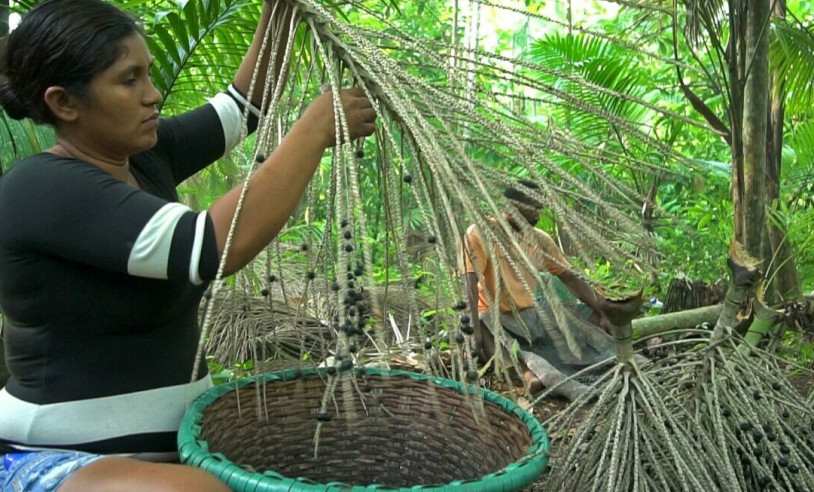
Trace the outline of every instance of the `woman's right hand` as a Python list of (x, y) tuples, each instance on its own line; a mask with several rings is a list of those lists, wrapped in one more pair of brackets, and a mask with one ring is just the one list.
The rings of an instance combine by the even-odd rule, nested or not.
[[(346, 119), (351, 140), (371, 135), (375, 129), (376, 113), (371, 103), (361, 88), (352, 88), (339, 90), (339, 96)], [(336, 145), (336, 118), (335, 118), (332, 92), (328, 90), (316, 98), (307, 108), (297, 124), (306, 125), (310, 132), (319, 136), (325, 148)]]

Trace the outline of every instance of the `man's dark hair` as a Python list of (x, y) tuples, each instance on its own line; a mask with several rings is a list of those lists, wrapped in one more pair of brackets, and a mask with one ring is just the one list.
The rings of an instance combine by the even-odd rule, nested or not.
[(40, 3), (24, 16), (21, 23), (0, 45), (0, 104), (12, 119), (32, 118), (35, 122), (54, 124), (56, 120), (44, 100), (45, 91), (52, 86), (60, 86), (81, 99), (87, 96), (90, 83), (94, 76), (113, 65), (123, 54), (121, 40), (141, 30), (135, 20), (127, 13), (112, 5), (101, 0), (47, 0)]
[[(514, 186), (511, 186), (506, 188), (503, 194), (505, 198), (517, 201), (522, 203), (539, 207), (540, 203), (536, 200)], [(535, 183), (529, 180), (522, 179), (517, 181), (517, 184), (528, 189), (539, 190), (539, 186)]]

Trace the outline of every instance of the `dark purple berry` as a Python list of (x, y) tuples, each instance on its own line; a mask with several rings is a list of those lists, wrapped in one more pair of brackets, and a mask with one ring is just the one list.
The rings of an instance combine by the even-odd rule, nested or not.
[(364, 150), (360, 149), (356, 151), (356, 157), (361, 159), (365, 157), (365, 153)]
[(403, 181), (408, 184), (410, 184), (411, 183), (413, 179), (411, 175), (409, 174), (405, 174), (403, 177)]
[(424, 345), (425, 350), (430, 350), (432, 347), (432, 343), (430, 341), (426, 341)]
[(427, 238), (428, 243), (430, 244), (434, 244), (437, 242), (437, 238), (433, 235), (429, 235)]
[(261, 290), (261, 295), (264, 297), (268, 297), (270, 294), (270, 290), (265, 288)]
[(467, 373), (466, 378), (468, 382), (473, 383), (477, 381), (479, 376), (477, 370), (468, 370)]
[(261, 163), (265, 161), (266, 159), (265, 155), (260, 153), (255, 156), (255, 158), (256, 162)]
[(306, 277), (310, 280), (314, 280), (316, 276), (315, 272), (313, 271), (309, 271), (308, 273), (307, 271)]
[(459, 344), (463, 344), (465, 340), (465, 338), (463, 334), (459, 333), (456, 335), (455, 342)]
[(346, 252), (350, 253), (351, 252), (354, 250), (354, 246), (351, 244), (346, 244), (344, 248)]
[(325, 412), (321, 412), (317, 414), (317, 420), (321, 422), (327, 422), (331, 421), (332, 417), (333, 416), (329, 413)]

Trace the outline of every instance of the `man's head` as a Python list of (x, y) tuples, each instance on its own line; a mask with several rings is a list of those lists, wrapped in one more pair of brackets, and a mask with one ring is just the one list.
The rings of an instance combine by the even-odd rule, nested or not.
[(543, 205), (538, 201), (533, 198), (526, 193), (532, 190), (537, 190), (540, 188), (534, 182), (527, 180), (518, 180), (516, 185), (510, 186), (505, 190), (504, 195), (523, 217), (533, 226), (539, 221)]

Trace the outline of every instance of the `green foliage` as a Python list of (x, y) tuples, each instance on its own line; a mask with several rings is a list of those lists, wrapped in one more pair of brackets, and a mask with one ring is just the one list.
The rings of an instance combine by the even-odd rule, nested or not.
[[(711, 281), (724, 275), (726, 246), (732, 235), (729, 168), (730, 150), (720, 137), (701, 128), (661, 115), (630, 100), (632, 96), (694, 119), (698, 116), (677, 87), (675, 68), (644, 54), (673, 58), (671, 18), (625, 7), (615, 17), (575, 19), (575, 26), (588, 25), (606, 34), (604, 38), (527, 18), (507, 31), (481, 25), (481, 38), (474, 43), (565, 74), (567, 78), (545, 71), (516, 67), (514, 72), (551, 86), (602, 112), (621, 118), (671, 146), (677, 154), (689, 157), (689, 168), (674, 166), (673, 173), (658, 176), (657, 211), (653, 228), (662, 256), (659, 270), (665, 279), (680, 270), (693, 278)], [(153, 77), (165, 98), (161, 112), (169, 116), (196, 107), (228, 84), (250, 42), (261, 4), (261, 0), (114, 0), (142, 20), (155, 61)], [(814, 212), (814, 124), (809, 123), (814, 61), (814, 39), (807, 24), (812, 8), (808, 2), (793, 0), (787, 6), (801, 21), (777, 22), (772, 31), (771, 58), (789, 93), (781, 198), (783, 207), (777, 207), (798, 255), (797, 264), (806, 286), (814, 287), (814, 246), (807, 240)], [(417, 38), (450, 44), (453, 32), (453, 3), (431, 0), (405, 2), (371, 0), (328, 4), (353, 25), (382, 32), (381, 48), (424, 80), (437, 85), (449, 84), (448, 73), (428, 66), (413, 50), (385, 35), (405, 32)], [(476, 74), (473, 97), (493, 98), (493, 92), (516, 95), (512, 110), (543, 127), (565, 130), (573, 139), (638, 160), (663, 166), (665, 158), (643, 142), (627, 137), (604, 117), (551, 97), (521, 90), (496, 67)], [(223, 160), (186, 183), (181, 189), (186, 201), (202, 210), (241, 180), (246, 170), (243, 156)], [(297, 243), (312, 240), (325, 229), (331, 163), (326, 159), (316, 175), (308, 208), (298, 210), (282, 240)], [(0, 113), (0, 165), (6, 171), (15, 160), (47, 148), (54, 141), (51, 129), (13, 121)], [(387, 207), (379, 193), (364, 193), (363, 198), (374, 263), (372, 269), (376, 282), (398, 279), (405, 273), (388, 263), (385, 246), (393, 231), (385, 230)], [(694, 69), (685, 69), (684, 77), (714, 113), (725, 119), (727, 100), (716, 80), (701, 69), (717, 63), (707, 52), (690, 50), (679, 42), (679, 60), (700, 62)], [(656, 176), (612, 163), (591, 163), (644, 196)], [(380, 189), (384, 173), (374, 148), (367, 147), (359, 169), (360, 189)], [(608, 185), (571, 157), (558, 156), (557, 163), (591, 187), (601, 190)], [(421, 230), (424, 225), (410, 194), (401, 195), (405, 230)], [(502, 155), (471, 145), (466, 149), (486, 166), (502, 166)], [(710, 3), (689, 23), (683, 11), (678, 18), (688, 25), (719, 15), (721, 1)], [(526, 0), (524, 4), (533, 12), (549, 12), (563, 19), (565, 7)], [(597, 258), (592, 276), (609, 281), (612, 275), (603, 258)], [(408, 274), (414, 278), (433, 275), (417, 262)], [(557, 227), (556, 218), (543, 217), (544, 227), (551, 232)], [(572, 205), (593, 212), (593, 204), (575, 199)], [(296, 53), (299, 59), (310, 60), (308, 44)], [(641, 52), (611, 39), (634, 40)], [(37, 1), (23, 0), (15, 7), (22, 12)], [(457, 33), (460, 41), (470, 28), (460, 22)], [(618, 95), (589, 89), (586, 83), (610, 90)], [(601, 10), (597, 2), (586, 2), (585, 9)]]
[(810, 113), (811, 104), (814, 93), (814, 32), (810, 27), (787, 21), (776, 20), (773, 31), (773, 35), (770, 47), (770, 59), (772, 68), (783, 82), (783, 85), (775, 85), (773, 90), (784, 92), (789, 110), (795, 113)]

